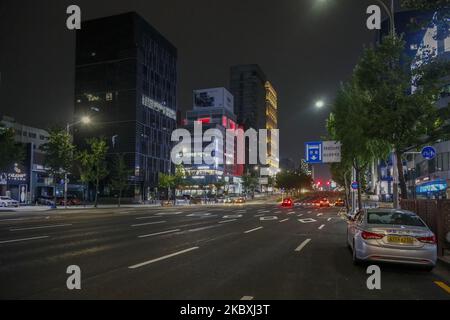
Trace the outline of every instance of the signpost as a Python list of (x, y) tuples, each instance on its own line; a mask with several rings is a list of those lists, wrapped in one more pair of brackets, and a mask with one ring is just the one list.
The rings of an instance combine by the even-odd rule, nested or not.
[(317, 142), (306, 142), (306, 162), (310, 164), (335, 163), (341, 162), (341, 146), (340, 142), (334, 141), (321, 141)]
[(357, 190), (358, 188), (358, 182), (354, 181), (353, 183), (352, 181), (351, 187), (353, 190)]
[(422, 157), (427, 160), (431, 160), (435, 158), (436, 156), (436, 152), (435, 148), (434, 148), (430, 146), (427, 146), (423, 148), (421, 152)]

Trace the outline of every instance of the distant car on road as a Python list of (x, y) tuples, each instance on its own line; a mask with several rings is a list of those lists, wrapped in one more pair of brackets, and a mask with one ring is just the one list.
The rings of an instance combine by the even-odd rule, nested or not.
[(337, 207), (344, 207), (345, 205), (345, 201), (342, 199), (338, 199), (334, 202), (334, 206)]
[(331, 205), (329, 200), (327, 199), (329, 198), (321, 198), (319, 201), (319, 206), (322, 207), (330, 207)]
[(17, 207), (19, 206), (19, 202), (9, 197), (4, 196), (0, 196), (0, 207)]
[(291, 198), (286, 198), (282, 201), (281, 206), (284, 207), (291, 207), (293, 206), (293, 202)]
[(246, 201), (245, 197), (239, 197), (235, 199), (234, 202), (234, 203), (238, 204), (242, 204), (246, 202)]
[(410, 264), (423, 266), (430, 270), (436, 265), (437, 255), (437, 250), (436, 237), (420, 217), (414, 213), (409, 211), (392, 209), (370, 209), (358, 212), (354, 217), (349, 219), (347, 230), (347, 244), (352, 250), (354, 263), (356, 264), (362, 261), (371, 261)]

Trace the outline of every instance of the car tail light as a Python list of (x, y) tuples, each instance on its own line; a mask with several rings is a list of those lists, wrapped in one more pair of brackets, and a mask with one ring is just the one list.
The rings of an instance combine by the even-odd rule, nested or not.
[(436, 238), (433, 234), (433, 236), (425, 237), (419, 237), (416, 239), (423, 243), (436, 244)]
[(382, 239), (384, 236), (385, 235), (370, 232), (366, 231), (363, 231), (361, 235), (363, 239), (368, 240), (378, 239)]

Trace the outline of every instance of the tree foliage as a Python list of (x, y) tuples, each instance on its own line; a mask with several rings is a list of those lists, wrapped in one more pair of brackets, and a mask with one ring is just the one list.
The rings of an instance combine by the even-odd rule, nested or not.
[(98, 205), (98, 200), (99, 186), (101, 181), (107, 176), (109, 172), (107, 166), (106, 160), (106, 156), (108, 151), (108, 147), (105, 139), (99, 138), (92, 138), (87, 140), (89, 148), (88, 150), (84, 150), (79, 153), (77, 157), (80, 163), (80, 177), (82, 181), (88, 184), (91, 183), (95, 186), (95, 201), (94, 206), (97, 207)]
[(10, 128), (5, 128), (0, 126), (0, 170), (7, 170), (13, 164), (22, 162), (24, 157), (24, 149), (22, 145), (18, 143), (16, 143), (14, 138), (15, 134), (14, 129)]
[(119, 192), (118, 197), (118, 207), (122, 206), (121, 205), (121, 200), (123, 192), (129, 185), (129, 177), (132, 173), (132, 170), (129, 169), (127, 165), (123, 154), (117, 154), (113, 161), (112, 165), (111, 176), (111, 187), (115, 190)]
[(48, 142), (42, 145), (41, 148), (45, 155), (44, 161), (44, 165), (47, 171), (50, 175), (52, 177), (55, 191), (54, 194), (55, 202), (56, 204), (56, 186), (59, 181), (64, 178), (66, 174), (70, 173), (74, 159), (75, 147), (72, 143), (70, 135), (64, 129), (52, 129), (49, 133), (49, 138)]

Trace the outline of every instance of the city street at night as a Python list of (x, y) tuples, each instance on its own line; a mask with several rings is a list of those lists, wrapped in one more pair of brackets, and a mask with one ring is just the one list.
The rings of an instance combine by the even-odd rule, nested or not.
[[(381, 265), (381, 290), (368, 290), (366, 267), (353, 265), (350, 251), (346, 245), (346, 221), (338, 214), (338, 208), (283, 208), (270, 202), (256, 204), (201, 206), (165, 208), (77, 209), (40, 212), (36, 213), (0, 212), (0, 298), (27, 299), (184, 299), (198, 300), (219, 299), (235, 300), (246, 299), (262, 300), (288, 299), (450, 299), (450, 294), (434, 282), (450, 283), (450, 272), (440, 264), (431, 273), (414, 267)], [(69, 291), (66, 286), (66, 269), (71, 265), (79, 265), (83, 281), (81, 290)]]

